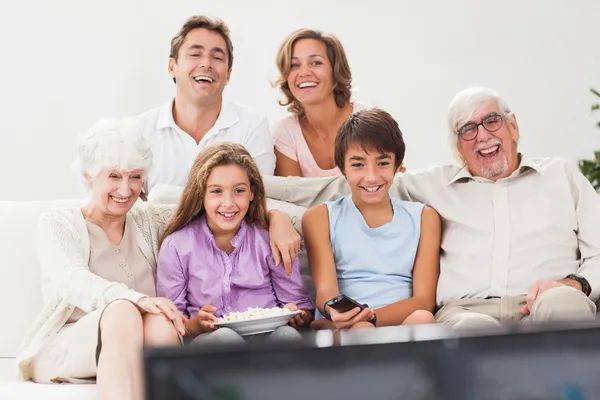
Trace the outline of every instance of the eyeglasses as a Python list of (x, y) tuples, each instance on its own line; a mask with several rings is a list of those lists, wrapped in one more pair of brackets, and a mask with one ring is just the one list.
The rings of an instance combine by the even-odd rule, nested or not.
[(469, 141), (473, 140), (477, 137), (478, 133), (479, 126), (483, 126), (488, 132), (496, 132), (502, 127), (503, 123), (503, 118), (510, 112), (506, 112), (502, 115), (492, 114), (483, 119), (479, 124), (475, 123), (468, 123), (464, 125), (455, 132), (462, 140)]

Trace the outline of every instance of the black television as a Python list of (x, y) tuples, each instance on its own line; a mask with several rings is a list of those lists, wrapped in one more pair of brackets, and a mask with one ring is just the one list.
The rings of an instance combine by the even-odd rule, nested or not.
[[(148, 400), (187, 399), (223, 400), (316, 399), (382, 399), (459, 399), (463, 400), (528, 399), (542, 399), (579, 400), (600, 398), (600, 323), (591, 322), (578, 324), (515, 325), (467, 336), (450, 335), (435, 339), (420, 335), (411, 335), (412, 340), (389, 341), (389, 330), (370, 332), (362, 344), (356, 336), (342, 345), (333, 341), (328, 345), (319, 344), (314, 338), (301, 343), (261, 343), (242, 346), (162, 348), (145, 349), (146, 394)], [(379, 334), (386, 337), (379, 342), (373, 339)]]

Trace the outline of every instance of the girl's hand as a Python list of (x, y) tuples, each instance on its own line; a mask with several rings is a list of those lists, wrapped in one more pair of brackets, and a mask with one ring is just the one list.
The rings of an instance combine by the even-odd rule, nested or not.
[(188, 333), (194, 337), (207, 332), (211, 332), (219, 328), (213, 324), (219, 319), (213, 315), (217, 308), (211, 305), (206, 305), (200, 309), (196, 316), (190, 318), (186, 323), (185, 329)]
[(143, 297), (138, 300), (137, 304), (143, 311), (155, 314), (163, 313), (173, 322), (176, 329), (181, 335), (185, 335), (184, 317), (175, 306), (170, 299), (159, 297)]
[[(314, 317), (311, 311), (302, 309), (300, 314), (295, 315), (288, 323), (291, 327), (296, 328), (301, 327), (305, 325), (308, 326)], [(298, 310), (298, 306), (294, 303), (288, 303), (283, 307), (294, 311)]]
[(350, 328), (359, 322), (372, 320), (374, 316), (374, 312), (370, 309), (366, 308), (361, 311), (359, 307), (357, 307), (344, 313), (340, 313), (328, 306), (328, 311), (331, 317), (331, 321), (327, 320), (322, 320), (314, 321), (311, 325), (312, 328), (317, 329), (343, 329)]

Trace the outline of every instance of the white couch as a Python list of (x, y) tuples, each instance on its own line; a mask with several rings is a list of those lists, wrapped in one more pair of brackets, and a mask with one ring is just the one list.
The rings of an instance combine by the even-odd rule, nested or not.
[(16, 352), (24, 334), (30, 327), (33, 320), (42, 306), (40, 274), (36, 251), (35, 230), (40, 213), (49, 207), (65, 205), (65, 206), (79, 204), (82, 200), (61, 200), (63, 201), (33, 202), (14, 202), (0, 201), (0, 252), (2, 256), (0, 263), (0, 271), (3, 278), (0, 282), (0, 317), (0, 400), (41, 399), (59, 399), (63, 400), (76, 399), (84, 400), (97, 398), (95, 385), (42, 385), (18, 380), (15, 362)]
[[(70, 200), (18, 202), (0, 201), (0, 270), (2, 278), (0, 282), (0, 357), (0, 400), (41, 399), (59, 399), (63, 400), (76, 399), (97, 399), (96, 388), (94, 384), (75, 385), (65, 384), (44, 385), (18, 380), (15, 359), (17, 349), (25, 333), (30, 327), (34, 318), (42, 307), (40, 272), (37, 256), (35, 235), (38, 218), (42, 211), (51, 207), (83, 205), (83, 200)], [(176, 203), (179, 192), (170, 190), (161, 192), (157, 190), (149, 202), (160, 203)], [(277, 208), (300, 217), (305, 209), (289, 204), (278, 204)], [(302, 257), (305, 263), (305, 253)]]

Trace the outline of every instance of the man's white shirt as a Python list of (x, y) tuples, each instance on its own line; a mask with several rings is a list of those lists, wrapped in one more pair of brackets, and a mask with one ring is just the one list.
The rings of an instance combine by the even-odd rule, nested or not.
[(229, 101), (223, 101), (220, 113), (214, 125), (204, 136), (198, 144), (192, 137), (176, 125), (173, 116), (173, 99), (166, 104), (148, 111), (136, 117), (144, 137), (152, 148), (153, 166), (148, 175), (146, 189), (147, 193), (157, 184), (184, 186), (187, 181), (190, 170), (199, 152), (209, 145), (221, 142), (232, 142), (241, 144), (249, 151), (263, 175), (272, 175), (275, 167), (274, 145), (266, 117), (252, 111), (246, 107)]

